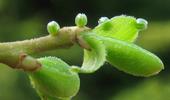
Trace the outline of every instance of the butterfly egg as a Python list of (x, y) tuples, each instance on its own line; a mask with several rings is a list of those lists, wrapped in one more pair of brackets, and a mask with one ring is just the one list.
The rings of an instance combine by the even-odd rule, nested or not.
[(34, 88), (36, 89), (38, 93), (42, 95), (42, 94), (47, 97), (60, 98), (70, 98), (76, 95), (79, 89), (80, 84), (80, 80), (78, 74), (70, 70), (70, 66), (61, 60), (55, 57), (43, 57), (45, 58), (41, 58), (37, 60), (42, 64), (42, 68), (38, 71), (31, 73), (29, 73), (30, 78)]
[(145, 76), (145, 77), (157, 74), (158, 73), (163, 69), (164, 69), (164, 66), (161, 60), (155, 55), (146, 50), (139, 47), (134, 44), (130, 43), (115, 39), (111, 38), (104, 38), (102, 39), (106, 48), (107, 54), (107, 58), (106, 56), (107, 61), (118, 69), (127, 73), (137, 76)]

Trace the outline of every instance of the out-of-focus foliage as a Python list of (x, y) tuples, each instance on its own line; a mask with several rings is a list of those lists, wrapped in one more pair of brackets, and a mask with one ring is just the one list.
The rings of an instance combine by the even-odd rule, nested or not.
[(142, 35), (142, 32), (139, 37), (138, 44), (149, 50), (156, 52), (169, 52), (170, 46), (170, 22), (168, 21), (166, 22), (156, 22), (150, 23), (148, 28), (145, 32), (144, 31)]
[[(141, 91), (142, 94), (145, 94), (144, 90), (146, 89), (146, 95), (142, 95), (147, 99), (148, 98), (152, 95), (153, 98), (160, 95), (163, 93), (169, 93), (168, 86), (170, 87), (170, 82), (161, 80), (163, 77), (167, 76), (167, 81), (169, 77), (170, 68), (168, 68), (170, 65), (170, 12), (169, 6), (170, 0), (104, 0), (0, 0), (0, 42), (28, 39), (37, 37), (47, 35), (46, 25), (50, 21), (54, 20), (58, 22), (61, 26), (74, 25), (74, 19), (77, 13), (85, 13), (88, 18), (88, 26), (96, 26), (98, 19), (102, 16), (106, 16), (110, 18), (117, 15), (123, 14), (132, 15), (138, 18), (139, 17), (145, 18), (149, 22), (149, 26), (146, 31), (140, 32), (138, 40), (136, 41), (140, 46), (157, 54), (163, 61), (165, 65), (165, 70), (158, 74), (159, 77), (155, 77), (155, 79), (150, 81), (149, 82), (150, 78), (139, 78), (120, 72), (112, 67), (106, 63), (100, 70), (93, 74), (89, 75), (80, 75), (81, 81), (81, 86), (80, 91), (76, 97), (72, 100), (107, 100), (114, 96), (118, 97), (118, 95), (124, 96), (124, 95), (128, 98), (130, 98)], [(14, 70), (4, 66), (0, 65), (0, 100), (40, 100), (36, 93), (32, 88), (28, 80), (28, 78), (24, 72)], [(35, 54), (33, 55), (36, 57), (44, 56), (48, 55), (60, 57), (70, 65), (81, 65), (82, 59), (82, 51), (79, 46), (75, 46), (71, 48), (57, 50)], [(152, 87), (154, 91), (147, 92)], [(159, 89), (163, 91), (162, 93), (156, 91)], [(122, 91), (128, 91), (128, 95), (127, 92)], [(163, 94), (165, 96), (168, 94)], [(163, 99), (168, 100), (162, 97)]]
[(24, 100), (22, 99), (27, 100), (35, 100), (33, 99), (37, 100), (39, 98), (36, 93), (37, 92), (32, 91), (32, 89), (29, 83), (29, 81), (25, 74), (22, 72), (11, 69), (6, 66), (2, 64), (0, 64), (0, 100)]
[(116, 94), (114, 95), (112, 99), (109, 100), (169, 100), (170, 88), (170, 83), (168, 79), (167, 79), (168, 81), (163, 80), (159, 79), (151, 79), (140, 83), (139, 84), (132, 87), (130, 87), (127, 89), (125, 89), (121, 92), (116, 95)]

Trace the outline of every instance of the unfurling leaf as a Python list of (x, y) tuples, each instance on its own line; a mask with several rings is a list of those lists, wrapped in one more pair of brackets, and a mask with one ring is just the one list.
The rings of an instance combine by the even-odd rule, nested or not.
[(124, 71), (124, 72), (132, 74), (138, 76), (150, 76), (156, 74), (161, 71), (164, 67), (162, 61), (155, 55), (129, 42), (134, 42), (138, 35), (138, 32), (147, 28), (147, 21), (141, 18), (135, 19), (136, 18), (130, 16), (126, 16), (122, 15), (123, 16), (117, 16), (112, 18), (112, 19), (105, 21), (97, 26), (93, 31), (94, 32), (99, 36), (104, 43), (107, 53), (107, 58), (106, 56), (107, 61), (120, 70)]
[(108, 62), (118, 69), (127, 73), (137, 76), (145, 76), (145, 77), (157, 74), (158, 73), (163, 69), (164, 69), (164, 66), (161, 60), (155, 55), (144, 49), (143, 49), (136, 45), (132, 43), (130, 43), (120, 40), (112, 38), (102, 37), (102, 41), (103, 41), (107, 51), (107, 57), (106, 57)]
[[(67, 100), (69, 100), (65, 98), (71, 98), (76, 95), (79, 89), (80, 83), (79, 77), (77, 73), (73, 72), (70, 70), (70, 66), (61, 60), (55, 57), (43, 57), (45, 58), (41, 58), (37, 60), (42, 64), (42, 68), (38, 71), (31, 73), (29, 73), (30, 78), (33, 86), (37, 91), (42, 98), (49, 98), (47, 97), (54, 98), (61, 98), (58, 100), (62, 99)], [(51, 100), (50, 98), (49, 100)]]
[[(138, 33), (141, 29), (140, 30), (141, 23), (137, 23), (137, 21), (134, 17), (122, 15), (121, 16), (117, 16), (112, 18), (111, 19), (104, 22), (95, 27), (95, 29), (93, 29), (93, 32), (97, 33), (98, 35), (106, 37), (115, 38), (126, 41), (131, 42), (135, 41), (138, 35)], [(147, 24), (145, 24), (146, 27), (147, 27)], [(142, 24), (143, 26), (144, 24)]]
[(73, 71), (74, 70), (80, 73), (92, 73), (98, 70), (104, 63), (106, 59), (105, 56), (106, 58), (106, 54), (105, 47), (102, 42), (102, 41), (99, 40), (95, 34), (96, 33), (94, 33), (88, 32), (90, 33), (85, 33), (80, 36), (80, 38), (81, 38), (90, 46), (90, 50), (86, 50), (85, 48), (84, 53), (84, 58), (83, 63), (81, 68), (77, 67), (73, 67)]

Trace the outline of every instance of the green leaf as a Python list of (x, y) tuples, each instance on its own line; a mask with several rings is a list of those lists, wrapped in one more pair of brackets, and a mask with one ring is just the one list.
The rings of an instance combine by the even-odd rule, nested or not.
[(157, 74), (163, 69), (164, 69), (164, 66), (161, 60), (154, 54), (132, 43), (127, 42), (120, 40), (112, 38), (105, 37), (101, 37), (104, 44), (106, 48), (107, 52), (107, 56), (106, 58), (109, 63), (118, 69), (127, 73), (137, 76), (145, 76), (145, 77)]
[(93, 29), (93, 32), (97, 33), (98, 35), (106, 37), (115, 38), (126, 41), (131, 42), (135, 41), (136, 37), (137, 39), (138, 33), (141, 30), (138, 24), (139, 24), (141, 23), (137, 23), (136, 18), (130, 16), (120, 15), (122, 16), (118, 16), (111, 18), (111, 19), (104, 22), (100, 24)]
[(72, 69), (80, 73), (92, 73), (98, 70), (104, 63), (106, 59), (105, 56), (106, 58), (106, 54), (105, 47), (102, 42), (102, 41), (98, 39), (98, 38), (95, 34), (95, 33), (88, 32), (90, 33), (86, 33), (82, 34), (80, 38), (81, 38), (90, 46), (90, 50), (84, 50), (84, 60), (81, 68), (77, 67), (73, 67)]
[(39, 70), (35, 72), (31, 73), (29, 73), (29, 76), (31, 80), (31, 82), (34, 88), (36, 89), (40, 96), (54, 98), (70, 98), (76, 95), (79, 89), (80, 83), (80, 82), (78, 74), (70, 70), (71, 67), (63, 61), (55, 57), (44, 57), (37, 60), (42, 64), (42, 68)]

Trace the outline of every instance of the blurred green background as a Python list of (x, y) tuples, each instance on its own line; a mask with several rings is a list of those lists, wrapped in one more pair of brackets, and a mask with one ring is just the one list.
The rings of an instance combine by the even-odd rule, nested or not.
[[(102, 16), (106, 16), (110, 18), (117, 15), (123, 14), (130, 15), (134, 16), (138, 18), (141, 17), (147, 19), (149, 23), (149, 26), (147, 30), (140, 33), (140, 35), (136, 43), (146, 49), (158, 55), (163, 61), (165, 65), (165, 69), (159, 74), (155, 76), (147, 78), (135, 77), (119, 71), (112, 66), (110, 66), (107, 62), (100, 70), (95, 73), (87, 75), (83, 74), (80, 75), (81, 79), (81, 87), (80, 91), (77, 96), (72, 99), (75, 100), (170, 100), (170, 68), (168, 68), (170, 65), (170, 10), (170, 0), (0, 0), (0, 41), (5, 42), (28, 39), (42, 36), (47, 35), (46, 26), (47, 23), (52, 20), (56, 20), (62, 26), (67, 26), (74, 25), (74, 18), (77, 13), (81, 12), (85, 13), (88, 17), (89, 21), (87, 25), (94, 28), (97, 24), (98, 19)], [(0, 65), (0, 100), (40, 100), (33, 88), (31, 87), (27, 76), (24, 72), (20, 71), (14, 70), (3, 65)], [(76, 46), (76, 45), (66, 50), (62, 49), (53, 51), (45, 52), (34, 55), (35, 57), (48, 56), (46, 55), (56, 56), (61, 58), (65, 61), (71, 65), (81, 65), (82, 61), (83, 53), (80, 47)]]

